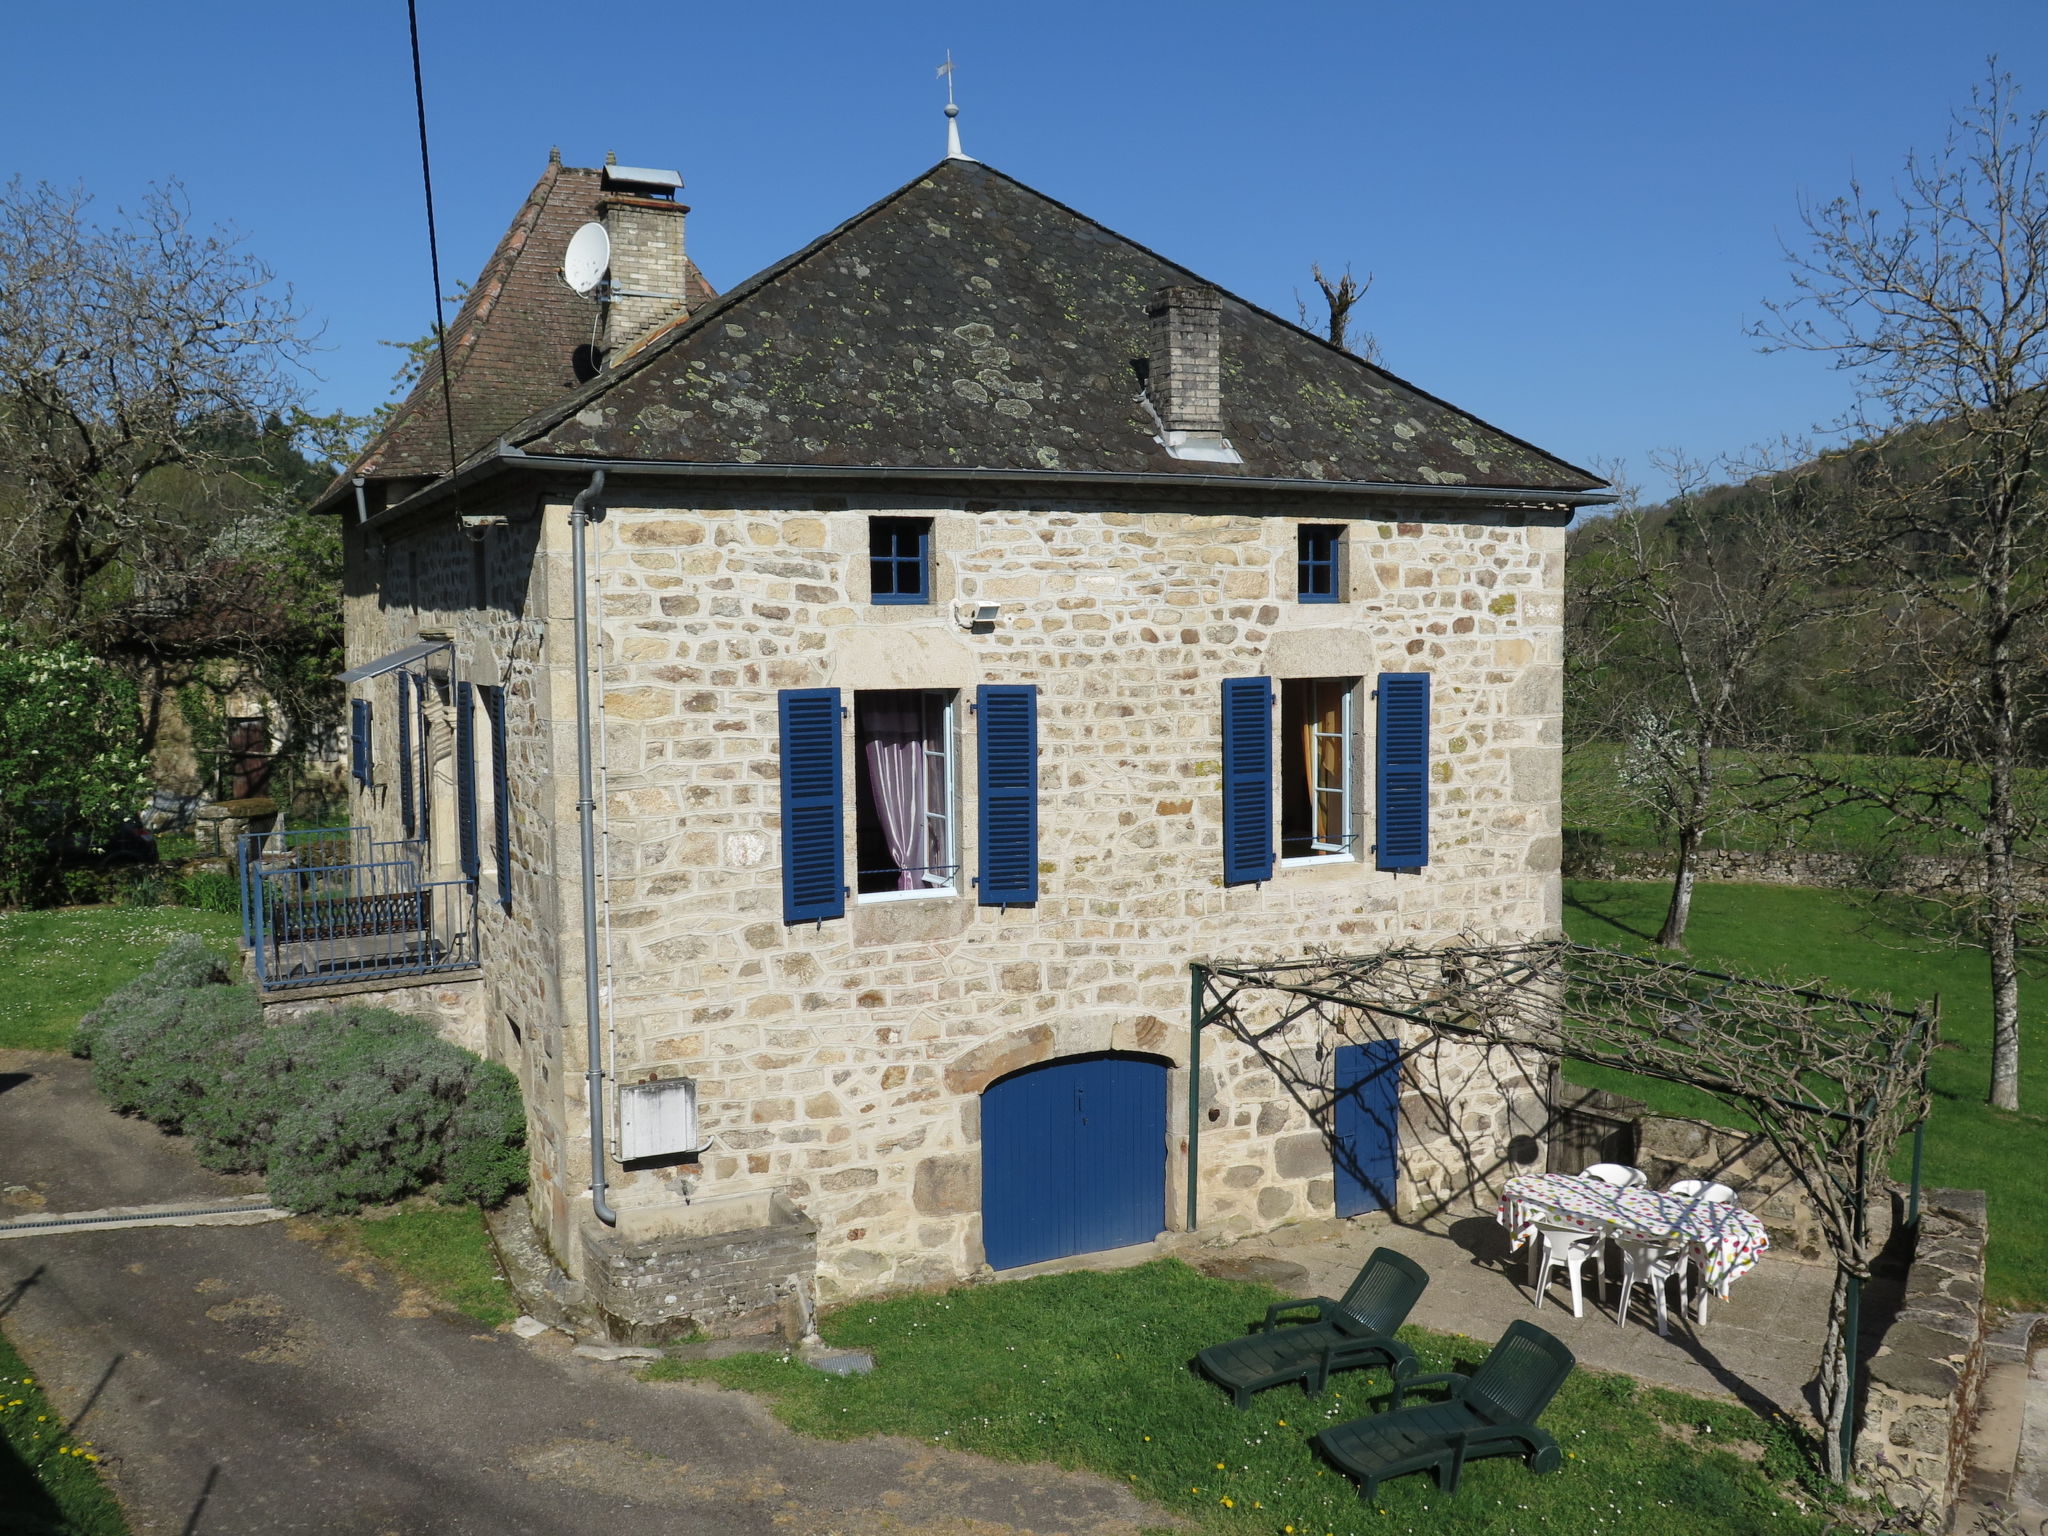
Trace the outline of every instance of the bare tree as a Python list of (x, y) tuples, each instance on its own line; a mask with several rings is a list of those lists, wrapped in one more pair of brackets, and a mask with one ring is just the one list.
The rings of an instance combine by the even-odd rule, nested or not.
[[(1381, 362), (1381, 350), (1376, 337), (1370, 332), (1361, 333), (1358, 346), (1350, 345), (1350, 312), (1369, 290), (1374, 279), (1370, 272), (1362, 282), (1356, 279), (1348, 264), (1341, 276), (1334, 280), (1330, 279), (1318, 263), (1312, 263), (1312, 276), (1322, 293), (1326, 307), (1325, 334), (1332, 345), (1374, 364)], [(1311, 323), (1307, 305), (1297, 295), (1297, 308), (1302, 326), (1307, 329)]]
[(58, 634), (79, 633), (95, 593), (112, 586), (122, 598), (146, 592), (167, 558), (174, 564), (212, 531), (202, 528), (212, 498), (193, 489), (251, 468), (250, 441), (263, 421), (292, 416), (303, 392), (296, 365), (310, 346), (288, 294), (228, 231), (197, 229), (179, 185), (152, 188), (133, 211), (106, 225), (93, 222), (86, 193), (15, 179), (0, 190), (0, 471), (14, 505), (0, 534), (0, 583), (20, 616)]
[[(1890, 650), (1881, 661), (1902, 701), (1889, 725), (1929, 763), (1929, 773), (1890, 785), (1883, 800), (1894, 816), (1975, 842), (1982, 859), (1982, 928), (1990, 966), (1994, 1027), (1990, 1104), (2018, 1109), (2020, 864), (2028, 831), (2022, 770), (2040, 760), (2048, 719), (2048, 503), (2041, 472), (2048, 446), (2048, 114), (2019, 112), (2017, 86), (1995, 63), (1935, 154), (1910, 154), (1898, 181), (1881, 193), (1852, 182), (1847, 196), (1801, 210), (1810, 248), (1787, 253), (1797, 296), (1773, 308), (1756, 332), (1772, 347), (1818, 352), (1855, 376), (1860, 409), (1852, 425), (1872, 440), (1858, 455), (1844, 546), (1891, 595)], [(1838, 800), (1870, 799), (1872, 790), (1842, 779), (1821, 787)]]
[(1568, 633), (1579, 671), (1596, 665), (1613, 681), (1600, 692), (1608, 716), (1596, 733), (1624, 744), (1618, 774), (1624, 793), (1649, 809), (1676, 841), (1676, 865), (1667, 912), (1655, 942), (1683, 949), (1701, 848), (1717, 816), (1729, 749), (1761, 747), (1774, 739), (1784, 695), (1764, 684), (1763, 673), (1808, 629), (1841, 611), (1822, 586), (1831, 558), (1819, 537), (1806, 477), (1783, 467), (1807, 456), (1788, 446), (1772, 457), (1722, 465), (1717, 472), (1680, 454), (1656, 459), (1677, 489), (1669, 502), (1647, 509), (1624, 479), (1618, 513), (1587, 527), (1577, 561), (1579, 578), (1569, 595)]

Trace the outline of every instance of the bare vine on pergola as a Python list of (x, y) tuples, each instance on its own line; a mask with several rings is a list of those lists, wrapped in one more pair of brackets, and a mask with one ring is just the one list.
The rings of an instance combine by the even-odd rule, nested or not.
[[(1462, 943), (1433, 947), (1396, 947), (1361, 956), (1320, 952), (1286, 963), (1207, 961), (1198, 965), (1197, 1020), (1220, 1028), (1269, 1061), (1281, 1059), (1275, 1043), (1306, 1016), (1345, 1034), (1347, 1019), (1414, 1027), (1487, 1045), (1577, 1059), (1706, 1091), (1747, 1113), (1812, 1200), (1838, 1268), (1820, 1377), (1825, 1456), (1831, 1476), (1847, 1477), (1853, 1388), (1852, 1333), (1860, 1288), (1877, 1254), (1867, 1204), (1903, 1134), (1927, 1113), (1926, 1062), (1939, 1033), (1934, 1009), (1908, 1010), (1776, 981), (1740, 977), (1561, 941), (1503, 945)], [(1271, 1022), (1250, 1004), (1273, 992), (1300, 1000)]]

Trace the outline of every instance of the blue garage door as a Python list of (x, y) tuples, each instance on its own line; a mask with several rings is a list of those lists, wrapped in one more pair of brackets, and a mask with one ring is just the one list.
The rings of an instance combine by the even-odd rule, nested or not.
[(1064, 1060), (1022, 1072), (991, 1085), (982, 1095), (983, 1235), (988, 1264), (999, 1269), (1152, 1241), (1164, 1226), (1165, 1181), (1166, 1067), (1157, 1061), (1105, 1056)]
[(1340, 1047), (1335, 1054), (1336, 1090), (1334, 1125), (1335, 1204), (1338, 1216), (1351, 1216), (1393, 1207), (1395, 1198), (1399, 1076), (1399, 1049), (1397, 1041), (1377, 1041)]

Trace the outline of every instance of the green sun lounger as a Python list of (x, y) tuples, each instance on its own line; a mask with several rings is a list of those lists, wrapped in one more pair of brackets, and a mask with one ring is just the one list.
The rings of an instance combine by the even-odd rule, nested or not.
[[(1571, 1351), (1551, 1334), (1523, 1320), (1512, 1323), (1475, 1373), (1396, 1378), (1388, 1410), (1323, 1430), (1312, 1442), (1331, 1462), (1360, 1482), (1362, 1498), (1370, 1502), (1381, 1481), (1415, 1471), (1435, 1469), (1442, 1492), (1456, 1493), (1466, 1461), (1496, 1455), (1522, 1455), (1533, 1472), (1553, 1472), (1562, 1462), (1556, 1441), (1535, 1424), (1575, 1365)], [(1445, 1402), (1404, 1405), (1404, 1399), (1422, 1387), (1449, 1386), (1451, 1395)]]
[[(1341, 1301), (1323, 1297), (1274, 1304), (1260, 1327), (1247, 1336), (1200, 1351), (1196, 1363), (1202, 1372), (1232, 1392), (1233, 1407), (1247, 1409), (1253, 1392), (1299, 1380), (1306, 1395), (1319, 1395), (1336, 1370), (1383, 1364), (1397, 1377), (1415, 1370), (1413, 1351), (1393, 1337), (1430, 1280), (1418, 1264), (1386, 1247), (1374, 1250)], [(1313, 1316), (1288, 1319), (1287, 1314), (1306, 1310)]]

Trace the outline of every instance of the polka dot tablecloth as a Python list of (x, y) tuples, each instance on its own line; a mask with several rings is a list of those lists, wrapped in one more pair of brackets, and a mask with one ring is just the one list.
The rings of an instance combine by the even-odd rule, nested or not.
[(1759, 1218), (1732, 1203), (1718, 1203), (1641, 1188), (1620, 1191), (1600, 1181), (1572, 1175), (1550, 1174), (1512, 1178), (1507, 1182), (1497, 1215), (1519, 1247), (1537, 1224), (1572, 1226), (1588, 1231), (1686, 1243), (1712, 1291), (1725, 1295), (1727, 1284), (1752, 1269), (1769, 1245)]

